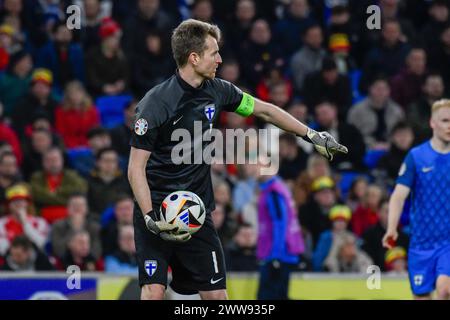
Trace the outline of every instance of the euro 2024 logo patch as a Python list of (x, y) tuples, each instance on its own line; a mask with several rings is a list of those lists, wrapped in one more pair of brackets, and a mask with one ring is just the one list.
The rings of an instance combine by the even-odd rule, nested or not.
[(148, 128), (148, 122), (143, 118), (141, 118), (136, 121), (134, 129), (136, 134), (140, 136), (144, 135), (147, 132)]

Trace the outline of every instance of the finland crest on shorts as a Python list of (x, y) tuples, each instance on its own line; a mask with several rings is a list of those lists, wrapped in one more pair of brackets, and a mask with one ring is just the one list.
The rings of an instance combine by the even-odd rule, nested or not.
[(144, 264), (146, 273), (151, 277), (156, 271), (157, 269), (157, 261), (155, 260), (146, 260)]

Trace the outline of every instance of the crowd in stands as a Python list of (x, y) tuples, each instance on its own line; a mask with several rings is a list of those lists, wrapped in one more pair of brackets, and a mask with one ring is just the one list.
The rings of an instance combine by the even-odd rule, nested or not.
[[(131, 274), (137, 273), (133, 235), (133, 197), (126, 176), (130, 138), (135, 106), (147, 91), (173, 74), (176, 68), (170, 49), (170, 32), (181, 21), (190, 17), (219, 25), (222, 31), (221, 53), (223, 60), (218, 76), (259, 98), (273, 103), (315, 129), (328, 131), (351, 150), (348, 155), (337, 155), (331, 163), (312, 151), (312, 147), (299, 138), (277, 131), (280, 165), (279, 176), (287, 183), (293, 195), (305, 245), (297, 270), (331, 272), (365, 272), (367, 265), (378, 264), (382, 270), (401, 274), (405, 272), (408, 243), (408, 207), (403, 213), (397, 248), (387, 251), (380, 245), (387, 223), (387, 202), (399, 169), (408, 150), (432, 137), (429, 120), (432, 103), (450, 94), (450, 33), (449, 2), (445, 0), (228, 0), (42, 0), (1, 0), (0, 5), (0, 269), (5, 270), (63, 270), (74, 263), (84, 270)], [(212, 217), (225, 249), (228, 271), (257, 271), (256, 248), (258, 231), (257, 204), (258, 190), (257, 173), (253, 165), (213, 164), (212, 174), (216, 207)], [(274, 128), (252, 117), (244, 118), (227, 112), (221, 119), (221, 128)], [(81, 9), (81, 29), (68, 29), (66, 7), (77, 4)], [(381, 29), (367, 28), (367, 7), (373, 3), (381, 8)]]

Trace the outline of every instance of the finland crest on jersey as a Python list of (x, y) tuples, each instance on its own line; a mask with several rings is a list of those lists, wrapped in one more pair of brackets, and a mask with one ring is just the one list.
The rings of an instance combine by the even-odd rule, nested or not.
[(144, 266), (145, 264), (145, 270), (146, 272), (150, 277), (156, 272), (157, 268), (157, 261), (155, 260), (146, 260)]
[(213, 116), (214, 118), (215, 110), (215, 104), (210, 104), (204, 107), (204, 109), (205, 116), (206, 116), (209, 122), (212, 122)]

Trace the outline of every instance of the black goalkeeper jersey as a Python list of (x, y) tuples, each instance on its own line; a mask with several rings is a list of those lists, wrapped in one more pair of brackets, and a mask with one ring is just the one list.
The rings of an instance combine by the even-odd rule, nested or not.
[[(196, 193), (203, 201), (208, 213), (215, 209), (214, 197), (210, 173), (210, 165), (198, 157), (198, 149), (202, 150), (211, 143), (201, 138), (202, 134), (218, 126), (221, 111), (235, 112), (244, 97), (241, 90), (232, 84), (222, 79), (205, 80), (200, 87), (194, 88), (182, 79), (177, 73), (167, 80), (151, 89), (137, 105), (130, 145), (136, 148), (151, 151), (146, 170), (147, 178), (151, 192), (153, 208), (158, 210), (163, 199), (172, 191), (186, 190)], [(188, 155), (191, 160), (189, 163), (174, 163), (173, 150), (178, 150), (182, 146), (189, 150)], [(186, 129), (181, 134), (189, 133), (191, 138), (189, 140), (180, 138), (180, 130), (173, 132), (178, 129)], [(202, 133), (193, 129), (196, 121), (197, 129), (201, 127)], [(182, 155), (182, 151), (175, 154)]]

